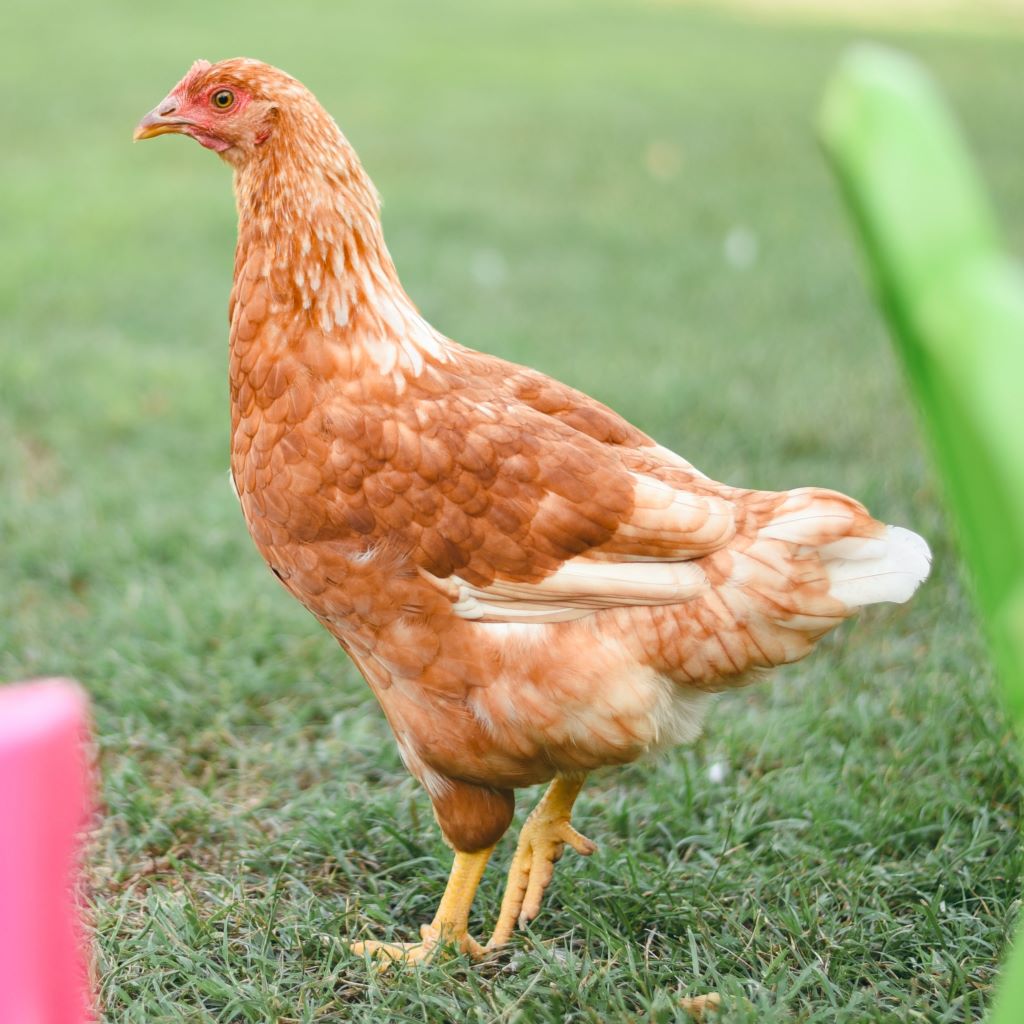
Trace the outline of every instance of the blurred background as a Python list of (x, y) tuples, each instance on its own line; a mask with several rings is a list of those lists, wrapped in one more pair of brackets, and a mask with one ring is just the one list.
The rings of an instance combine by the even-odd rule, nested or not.
[[(199, 57), (258, 56), (308, 84), (351, 139), (384, 198), (385, 233), (407, 290), (436, 327), (462, 343), (537, 367), (599, 397), (718, 480), (775, 489), (815, 483), (855, 494), (880, 518), (920, 530), (935, 549), (935, 577), (908, 609), (872, 611), (772, 684), (724, 697), (699, 748), (603, 777), (584, 794), (581, 826), (607, 850), (557, 888), (553, 918), (599, 968), (591, 988), (567, 986), (564, 962), (535, 968), (556, 987), (549, 1017), (655, 1011), (685, 962), (690, 981), (745, 992), (762, 1022), (798, 1009), (805, 1020), (864, 1020), (865, 1006), (945, 1020), (973, 1020), (987, 993), (1019, 891), (1019, 777), (931, 472), (812, 125), (825, 80), (845, 45), (869, 37), (921, 57), (947, 92), (977, 155), (1013, 251), (1024, 251), (1024, 11), (1018, 3), (548, 0), (349, 3), (15, 3), (6, 4), (0, 57), (0, 679), (71, 673), (94, 697), (106, 812), (90, 857), (102, 1003), (110, 1020), (398, 1019), (406, 1011), (437, 1020), (474, 1001), (484, 1021), (512, 1014), (533, 976), (441, 978), (430, 1000), (409, 982), (382, 993), (345, 961), (341, 940), (393, 917), (416, 926), (439, 894), (447, 859), (424, 799), (406, 777), (369, 693), (328, 636), (272, 580), (248, 539), (228, 482), (227, 319), (235, 227), (229, 168), (180, 137), (132, 147), (131, 129)], [(659, 883), (591, 905), (629, 866)], [(499, 888), (494, 882), (477, 911), (491, 917)]]

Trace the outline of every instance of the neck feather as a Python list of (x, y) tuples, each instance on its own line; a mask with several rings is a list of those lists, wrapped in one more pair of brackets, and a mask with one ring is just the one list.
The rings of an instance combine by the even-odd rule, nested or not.
[(444, 361), (445, 339), (423, 319), (403, 289), (382, 235), (378, 194), (350, 145), (328, 115), (318, 106), (316, 117), (304, 116), (301, 133), (282, 124), (260, 157), (235, 170), (235, 190), (239, 221), (235, 282), (236, 296), (241, 277), (266, 279), (272, 315), (300, 320), (304, 327), (317, 328), (327, 342), (361, 348), (381, 373), (418, 376), (427, 361)]

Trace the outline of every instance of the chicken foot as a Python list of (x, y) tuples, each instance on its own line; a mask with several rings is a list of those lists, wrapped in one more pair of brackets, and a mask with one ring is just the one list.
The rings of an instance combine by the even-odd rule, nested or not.
[(553, 876), (554, 865), (568, 845), (585, 857), (595, 852), (596, 844), (579, 833), (570, 823), (572, 808), (584, 782), (584, 777), (559, 777), (554, 779), (544, 796), (528, 817), (520, 833), (495, 929), (486, 948), (491, 949), (505, 945), (509, 940), (517, 924), (522, 928), (539, 914), (542, 897)]
[(383, 968), (394, 962), (417, 963), (429, 961), (439, 949), (449, 946), (476, 959), (485, 953), (485, 948), (468, 934), (468, 916), (479, 884), (493, 848), (491, 847), (472, 853), (456, 852), (450, 875), (442, 898), (432, 922), (421, 927), (421, 943), (389, 943), (371, 940), (353, 943), (350, 948), (357, 955), (368, 954), (380, 960)]

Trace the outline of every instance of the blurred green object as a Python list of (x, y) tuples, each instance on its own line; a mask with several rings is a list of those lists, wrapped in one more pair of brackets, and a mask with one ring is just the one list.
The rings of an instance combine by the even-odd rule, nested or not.
[[(1003, 250), (986, 194), (954, 121), (934, 84), (917, 64), (900, 53), (864, 45), (847, 54), (827, 90), (820, 115), (820, 133), (867, 252), (870, 269), (942, 473), (1014, 726), (1024, 739), (1024, 273)], [(992, 1020), (998, 1024), (1020, 1024), (1024, 1010), (1024, 930), (1022, 926), (1016, 946), (1007, 963)]]

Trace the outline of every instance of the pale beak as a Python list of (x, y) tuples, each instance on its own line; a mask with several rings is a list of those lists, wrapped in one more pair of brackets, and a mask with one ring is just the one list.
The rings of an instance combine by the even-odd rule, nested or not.
[(133, 136), (133, 141), (137, 141), (151, 138), (168, 133), (180, 133), (184, 127), (192, 123), (181, 118), (175, 119), (172, 115), (177, 111), (179, 104), (175, 99), (167, 98), (151, 111), (145, 115), (136, 127)]

